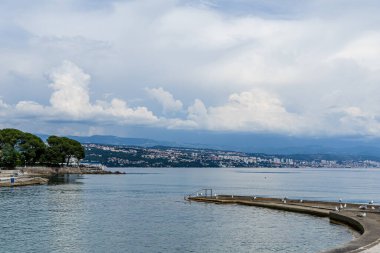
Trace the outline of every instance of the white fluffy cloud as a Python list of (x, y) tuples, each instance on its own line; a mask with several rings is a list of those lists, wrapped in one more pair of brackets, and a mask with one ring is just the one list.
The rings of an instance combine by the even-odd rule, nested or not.
[(78, 118), (82, 117), (87, 114), (91, 114), (95, 110), (100, 109), (90, 104), (90, 100), (89, 91), (88, 85), (90, 80), (90, 76), (77, 66), (73, 62), (65, 61), (60, 67), (56, 69), (50, 74), (50, 78), (53, 82), (49, 85), (54, 91), (50, 98), (51, 107), (59, 112), (62, 112)]
[(89, 86), (90, 76), (75, 64), (69, 61), (64, 61), (62, 65), (51, 72), (50, 77), (52, 82), (50, 86), (53, 90), (50, 99), (50, 105), (45, 106), (33, 101), (19, 101), (14, 108), (11, 108), (13, 112), (19, 115), (36, 117), (40, 120), (45, 120), (80, 121), (96, 123), (107, 123), (116, 122), (123, 125), (153, 124), (159, 120), (154, 114), (145, 107), (130, 108), (125, 101), (115, 98), (110, 101), (97, 100), (94, 104), (90, 100), (90, 95)]
[(230, 95), (227, 102), (223, 105), (211, 107), (207, 108), (201, 100), (196, 99), (193, 105), (188, 108), (188, 118), (181, 126), (187, 124), (196, 128), (223, 131), (265, 132), (276, 132), (289, 133), (300, 132), (304, 126), (299, 115), (288, 112), (279, 99), (275, 96), (261, 90), (253, 90), (248, 92), (236, 93)]
[(181, 110), (183, 106), (182, 102), (180, 100), (176, 100), (170, 92), (166, 91), (161, 87), (157, 88), (146, 88), (145, 90), (147, 91), (149, 95), (161, 104), (163, 108), (163, 111), (165, 114), (173, 112), (177, 112)]

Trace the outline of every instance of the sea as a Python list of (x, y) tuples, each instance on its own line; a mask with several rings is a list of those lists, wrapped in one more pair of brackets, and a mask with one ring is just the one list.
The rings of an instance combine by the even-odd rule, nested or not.
[(47, 185), (6, 188), (0, 188), (0, 252), (58, 252), (62, 253), (85, 252), (137, 252), (211, 252), (255, 252), (260, 253), (279, 252), (284, 253), (297, 252), (318, 252), (344, 244), (358, 235), (348, 227), (331, 223), (329, 219), (300, 214), (255, 207), (234, 205), (220, 205), (185, 201), (184, 196), (204, 188), (212, 188), (214, 193), (221, 194), (249, 195), (332, 201), (341, 199), (345, 202), (366, 203), (371, 200), (380, 203), (380, 169), (358, 168), (353, 169), (317, 168), (186, 168), (119, 168), (113, 169), (128, 173), (124, 175), (68, 175), (55, 178)]

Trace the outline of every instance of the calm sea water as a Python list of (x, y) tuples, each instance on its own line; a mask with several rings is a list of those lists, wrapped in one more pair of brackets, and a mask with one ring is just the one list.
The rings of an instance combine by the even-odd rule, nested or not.
[(366, 202), (372, 199), (380, 203), (380, 170), (372, 169), (224, 169), (217, 168), (155, 169), (129, 168), (124, 170), (130, 174), (124, 175), (103, 175), (68, 176), (64, 178), (64, 182), (41, 186), (0, 189), (0, 252), (205, 252), (316, 252), (342, 244), (354, 238), (352, 232), (347, 227), (331, 224), (328, 219), (261, 208), (231, 205), (221, 205), (198, 203), (190, 203), (183, 200), (184, 195), (205, 187), (214, 189), (216, 193), (247, 194), (283, 197), (328, 200), (335, 200), (342, 198), (347, 201), (358, 202)]

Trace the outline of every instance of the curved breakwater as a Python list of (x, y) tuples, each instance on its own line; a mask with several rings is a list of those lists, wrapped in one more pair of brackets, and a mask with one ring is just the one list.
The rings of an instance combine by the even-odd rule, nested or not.
[(206, 202), (222, 204), (236, 204), (261, 207), (306, 214), (324, 217), (328, 217), (333, 221), (348, 225), (360, 233), (362, 235), (346, 244), (333, 249), (323, 251), (323, 253), (333, 253), (348, 252), (352, 253), (361, 252), (366, 252), (370, 253), (375, 252), (374, 249), (380, 247), (380, 207), (376, 205), (365, 205), (335, 202), (312, 201), (271, 198), (263, 198), (252, 196), (217, 195), (212, 196), (188, 196), (187, 199), (191, 201)]

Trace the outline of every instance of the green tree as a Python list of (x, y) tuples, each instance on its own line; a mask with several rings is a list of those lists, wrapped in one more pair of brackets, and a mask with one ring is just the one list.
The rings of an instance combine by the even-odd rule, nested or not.
[[(25, 133), (19, 130), (15, 129), (4, 129), (0, 131), (0, 150), (2, 150), (3, 155), (8, 155), (3, 158), (2, 166), (10, 166), (12, 163), (12, 167), (26, 163), (32, 165), (40, 161), (41, 156), (44, 154), (46, 146), (40, 138), (34, 135), (29, 133)], [(11, 164), (9, 159), (13, 158), (17, 157)]]
[(0, 132), (0, 167), (6, 167), (13, 168), (24, 164), (33, 165), (37, 163), (40, 163), (59, 166), (60, 165), (68, 165), (73, 157), (79, 161), (85, 157), (84, 149), (79, 142), (65, 137), (50, 136), (47, 141), (48, 142), (48, 146), (38, 137), (32, 134), (23, 132), (16, 129), (2, 129)]
[(20, 154), (16, 148), (16, 147), (20, 142), (20, 138), (25, 134), (21, 131), (16, 129), (2, 129), (4, 130), (0, 130), (0, 147), (1, 151), (0, 166), (9, 168), (13, 168), (19, 164), (20, 162)]
[(29, 133), (24, 133), (20, 139), (20, 140), (17, 145), (17, 150), (19, 150), (21, 156), (21, 160), (28, 164), (33, 165), (40, 161), (40, 160), (42, 156), (45, 152), (46, 146), (41, 139), (34, 135)]
[(84, 149), (80, 143), (74, 140), (64, 137), (50, 136), (47, 140), (49, 146), (46, 153), (46, 158), (53, 163), (56, 164), (65, 165), (63, 164), (69, 165), (72, 158), (79, 160), (83, 159), (85, 155)]
[(17, 152), (10, 144), (6, 143), (7, 144), (4, 144), (1, 150), (0, 163), (0, 164), (2, 167), (13, 168), (17, 165), (18, 160), (19, 161)]

